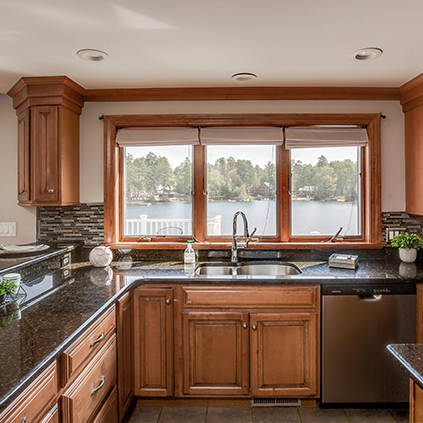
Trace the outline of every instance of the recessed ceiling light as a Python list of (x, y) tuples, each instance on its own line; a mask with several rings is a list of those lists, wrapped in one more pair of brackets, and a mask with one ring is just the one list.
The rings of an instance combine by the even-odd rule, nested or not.
[(95, 49), (82, 49), (77, 52), (78, 56), (83, 59), (89, 61), (102, 61), (108, 58), (108, 54), (105, 52)]
[(382, 49), (374, 47), (368, 47), (370, 48), (365, 48), (354, 51), (351, 55), (353, 58), (359, 61), (372, 60), (382, 55), (383, 51)]
[(231, 76), (231, 78), (241, 82), (249, 81), (257, 78), (257, 75), (253, 73), (243, 72), (241, 73), (237, 73)]

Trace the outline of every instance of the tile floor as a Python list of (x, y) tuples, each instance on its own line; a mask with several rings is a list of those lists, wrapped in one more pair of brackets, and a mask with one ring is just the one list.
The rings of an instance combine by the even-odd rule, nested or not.
[(408, 411), (392, 409), (329, 409), (307, 408), (286, 408), (282, 407), (276, 408), (213, 408), (191, 407), (136, 407), (130, 416), (123, 421), (127, 423), (403, 423), (408, 422)]

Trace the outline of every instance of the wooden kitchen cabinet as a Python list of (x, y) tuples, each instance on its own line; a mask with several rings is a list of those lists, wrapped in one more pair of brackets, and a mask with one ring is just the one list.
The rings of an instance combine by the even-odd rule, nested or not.
[(174, 391), (173, 360), (173, 288), (147, 288), (141, 287), (134, 290), (134, 392), (136, 396), (153, 397), (163, 397), (172, 396)]
[(43, 206), (66, 206), (79, 204), (79, 118), (84, 103), (83, 98), (84, 89), (66, 77), (37, 77), (33, 78), (22, 78), (8, 93), (13, 99), (13, 104), (18, 116), (18, 200), (20, 205)]
[(18, 202), (21, 204), (30, 204), (30, 190), (31, 192), (30, 184), (31, 180), (30, 175), (30, 112), (28, 108), (18, 115)]
[(4, 412), (0, 414), (0, 423), (6, 423), (37, 422), (46, 418), (45, 414), (47, 409), (52, 406), (56, 399), (58, 391), (58, 381), (56, 363), (53, 363), (8, 407)]
[(183, 396), (242, 396), (265, 397), (317, 397), (319, 393), (320, 354), (319, 307), (320, 292), (318, 286), (293, 286), (285, 285), (280, 287), (228, 286), (182, 286), (182, 348)]
[(121, 421), (129, 407), (134, 396), (133, 381), (133, 319), (132, 292), (130, 291), (117, 301), (117, 336), (118, 358), (118, 391), (119, 413), (119, 421)]
[(317, 377), (318, 370), (317, 319), (316, 313), (298, 312), (273, 312), (269, 313), (251, 313), (250, 317), (251, 335), (251, 396), (316, 396), (318, 384)]
[(239, 311), (232, 312), (216, 311), (206, 311), (200, 312), (190, 311), (183, 313), (183, 376), (184, 394), (191, 395), (248, 395), (249, 391), (249, 322), (248, 313)]

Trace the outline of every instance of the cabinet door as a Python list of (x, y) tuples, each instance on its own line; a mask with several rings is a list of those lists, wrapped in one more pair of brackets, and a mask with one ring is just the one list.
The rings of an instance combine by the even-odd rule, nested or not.
[(184, 394), (195, 395), (249, 395), (249, 344), (248, 313), (244, 312), (205, 311), (199, 312), (192, 311), (183, 313), (183, 375), (184, 385), (183, 390)]
[(252, 313), (250, 317), (251, 331), (251, 390), (253, 396), (314, 396), (318, 394), (318, 338), (317, 317), (315, 313), (297, 312), (290, 313), (276, 312), (274, 313)]
[(27, 204), (30, 200), (30, 110), (27, 109), (18, 115), (18, 200), (20, 204)]
[(133, 387), (133, 347), (132, 343), (133, 323), (132, 300), (131, 292), (127, 292), (117, 303), (117, 335), (118, 357), (118, 380), (119, 402), (119, 411), (120, 421), (122, 420), (134, 396)]
[(31, 188), (32, 202), (34, 205), (41, 204), (58, 203), (60, 196), (60, 137), (59, 116), (60, 110), (58, 106), (36, 106), (31, 109), (31, 149), (32, 183)]
[(137, 288), (134, 292), (134, 370), (135, 378), (134, 383), (135, 395), (161, 397), (173, 395), (173, 290), (169, 288), (159, 288), (155, 289), (145, 288)]

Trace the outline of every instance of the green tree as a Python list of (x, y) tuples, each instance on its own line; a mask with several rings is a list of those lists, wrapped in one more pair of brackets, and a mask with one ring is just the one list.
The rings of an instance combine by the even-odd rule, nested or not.
[(185, 196), (186, 197), (191, 195), (192, 187), (192, 167), (190, 159), (187, 156), (184, 161), (180, 165), (176, 167), (174, 171), (176, 183), (176, 192)]

